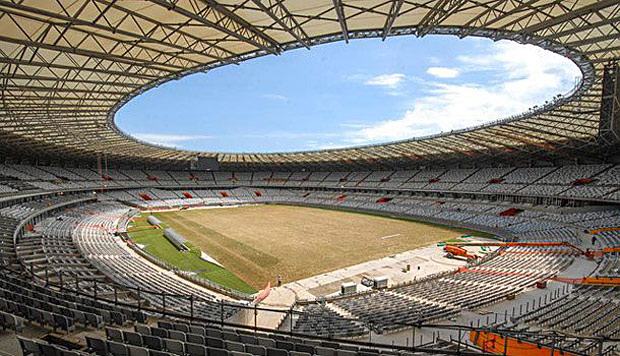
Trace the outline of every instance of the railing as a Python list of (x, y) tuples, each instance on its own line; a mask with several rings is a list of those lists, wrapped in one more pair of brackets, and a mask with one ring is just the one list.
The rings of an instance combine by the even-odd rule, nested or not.
[[(133, 288), (112, 283), (105, 283), (108, 291), (104, 293), (100, 290), (101, 282), (69, 275), (74, 279), (73, 283), (64, 283), (62, 276), (67, 274), (60, 271), (60, 278), (58, 282), (51, 282), (46, 272), (45, 285), (49, 288), (54, 288), (61, 291), (84, 296), (112, 304), (126, 306), (149, 313), (180, 318), (194, 321), (241, 327), (252, 327), (252, 320), (246, 321), (253, 316), (253, 329), (263, 331), (270, 330), (259, 326), (260, 317), (266, 317), (270, 314), (277, 314), (281, 320), (288, 318), (289, 322), (287, 334), (294, 335), (301, 335), (295, 331), (294, 320), (305, 312), (292, 309), (278, 309), (257, 307), (224, 302), (215, 302), (197, 299), (192, 296), (168, 294), (139, 288)], [(433, 351), (417, 346), (424, 343), (423, 336), (418, 345), (415, 335), (416, 329), (425, 328), (458, 331), (458, 337), (454, 339), (452, 334), (449, 339), (456, 343), (457, 354), (464, 354), (462, 350), (473, 347), (462, 339), (467, 332), (490, 332), (515, 338), (525, 338), (528, 334), (521, 331), (503, 330), (497, 327), (487, 326), (491, 322), (487, 319), (486, 326), (475, 326), (443, 325), (427, 323), (413, 324), (393, 324), (400, 325), (403, 329), (412, 328), (411, 346), (407, 338), (403, 347), (418, 351)], [(219, 318), (207, 319), (198, 317), (195, 312), (201, 303), (211, 303), (220, 307)], [(367, 340), (371, 345), (373, 335), (376, 331), (373, 323), (367, 323), (355, 318), (338, 317), (338, 320), (348, 320), (352, 322), (364, 324), (367, 331), (367, 336), (359, 336), (355, 342), (359, 343), (361, 339)], [(171, 298), (186, 299), (189, 307), (189, 313), (182, 313), (177, 309), (168, 307), (166, 301)], [(607, 338), (581, 338), (600, 344), (607, 342), (620, 340)], [(341, 340), (345, 342), (353, 342), (349, 340), (342, 340), (336, 331), (329, 331), (327, 339)], [(133, 299), (119, 299), (118, 295), (127, 292)], [(31, 273), (32, 284), (37, 284), (42, 280)], [(233, 308), (237, 314), (229, 318), (227, 308)], [(579, 354), (571, 350), (564, 350), (551, 344), (552, 349)], [(246, 312), (246, 320), (236, 317)], [(8, 266), (2, 266), (5, 271), (11, 270)], [(91, 293), (83, 292), (90, 289)], [(15, 270), (10, 273), (20, 273)], [(536, 332), (533, 336), (540, 336)], [(109, 292), (110, 287), (114, 292)], [(153, 302), (158, 300), (162, 303)], [(532, 308), (536, 307), (534, 302)], [(497, 323), (497, 313), (495, 317)]]
[[(252, 326), (252, 320), (248, 323), (239, 318), (240, 314), (246, 313), (246, 321), (248, 317), (254, 316), (253, 330), (270, 330), (260, 326), (258, 315), (278, 314), (280, 318), (289, 316), (291, 322), (287, 333), (293, 335), (301, 335), (294, 331), (294, 319), (304, 312), (291, 309), (280, 309), (241, 305), (236, 303), (216, 302), (196, 298), (192, 295), (178, 295), (138, 288), (134, 288), (114, 283), (105, 283), (113, 292), (102, 293), (101, 283), (94, 279), (83, 279), (60, 271), (55, 275), (60, 276), (59, 282), (50, 282), (48, 273), (44, 280), (31, 273), (32, 284), (44, 283), (47, 287), (91, 298), (113, 304), (126, 306), (150, 313), (181, 318), (186, 320), (242, 327)], [(413, 332), (418, 328), (439, 328), (451, 330), (457, 330), (461, 333), (475, 331), (486, 331), (517, 338), (527, 334), (521, 331), (503, 330), (497, 327), (489, 326), (468, 326), (442, 325), (427, 323), (423, 324), (396, 324), (406, 328), (412, 328)], [(209, 319), (201, 318), (195, 314), (195, 308), (199, 308), (201, 303), (210, 303), (220, 307), (219, 318)], [(184, 299), (189, 307), (189, 313), (180, 311), (176, 308), (172, 308), (165, 302), (171, 298)], [(59, 206), (55, 206), (35, 212), (21, 223), (15, 233), (23, 227), (26, 220), (39, 216), (44, 212), (53, 210)], [(597, 343), (616, 342), (620, 341), (616, 338), (581, 338), (580, 339)], [(364, 325), (368, 331), (368, 340), (372, 344), (373, 326), (370, 322)], [(134, 300), (123, 300), (118, 298), (119, 293), (127, 292)], [(73, 284), (63, 282), (63, 274), (75, 279)], [(358, 323), (365, 323), (358, 319), (338, 317), (338, 320), (349, 320)], [(1, 266), (6, 273), (20, 273), (17, 271), (11, 271), (8, 266)], [(232, 317), (228, 316), (227, 308), (233, 309), (237, 312)], [(417, 351), (423, 351), (412, 342), (411, 348)], [(72, 201), (63, 203), (67, 205), (76, 203)], [(328, 335), (327, 339), (334, 339), (334, 335)], [(458, 337), (458, 342), (460, 346), (461, 337)], [(83, 290), (93, 291), (88, 294)], [(540, 335), (539, 332), (531, 335)], [(417, 340), (413, 336), (411, 340)], [(92, 199), (83, 198), (87, 201)], [(313, 336), (303, 335), (307, 337)]]
[[(387, 344), (376, 340), (381, 334), (376, 333), (373, 323), (350, 318), (339, 317), (333, 320), (347, 320), (364, 325), (367, 333), (352, 339), (339, 335), (337, 330), (329, 330), (326, 336), (300, 333), (296, 331), (294, 319), (302, 315), (304, 311), (274, 309), (251, 306), (235, 305), (238, 314), (245, 312), (250, 322), (244, 324), (240, 318), (227, 318), (222, 313), (219, 318), (202, 318), (193, 313), (195, 307), (200, 306), (190, 297), (190, 313), (182, 313), (174, 309), (167, 309), (165, 305), (158, 307), (141, 301), (148, 291), (137, 289), (138, 300), (134, 302), (111, 298), (97, 293), (97, 281), (93, 281), (92, 293), (85, 293), (83, 287), (77, 289), (71, 284), (61, 284), (49, 282), (44, 286), (49, 289), (92, 299), (96, 301), (129, 308), (155, 316), (168, 317), (198, 324), (227, 326), (256, 331), (320, 340), (326, 340), (363, 347), (443, 354), (464, 355), (489, 355), (467, 339), (472, 339), (471, 333), (493, 333), (505, 338), (509, 337), (524, 342), (533, 343), (535, 338), (547, 336), (553, 340), (548, 343), (537, 343), (561, 354), (572, 355), (587, 355), (577, 350), (567, 349), (560, 346), (562, 340), (578, 340), (580, 345), (596, 350), (609, 350), (609, 343), (620, 342), (620, 338), (596, 337), (579, 337), (541, 331), (531, 331), (515, 330), (492, 324), (491, 320), (484, 326), (432, 323), (427, 322), (415, 323), (395, 323), (402, 331), (409, 330), (412, 335), (405, 337), (400, 332), (400, 343)], [(262, 327), (259, 320), (266, 313), (276, 313), (291, 321), (278, 330)], [(23, 273), (11, 269), (7, 266), (0, 266), (2, 273), (23, 279)], [(452, 344), (451, 349), (433, 347), (434, 343), (443, 337)], [(40, 285), (39, 281), (30, 276), (32, 285)], [(222, 309), (230, 304), (219, 302)], [(166, 296), (173, 297), (172, 295), (160, 295), (165, 300)], [(329, 321), (331, 317), (324, 318)], [(333, 325), (330, 321), (327, 325)], [(509, 348), (506, 353), (510, 354)]]

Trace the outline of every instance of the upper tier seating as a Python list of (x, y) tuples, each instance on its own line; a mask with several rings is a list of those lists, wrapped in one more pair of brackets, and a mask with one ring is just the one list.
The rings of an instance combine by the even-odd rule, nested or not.
[(51, 166), (39, 166), (38, 169), (48, 172), (54, 176), (65, 180), (76, 181), (82, 181), (86, 179), (70, 170), (64, 168)]
[(10, 177), (17, 179), (26, 181), (35, 180), (36, 178), (29, 175), (8, 165), (4, 165), (0, 164), (0, 174), (1, 176)]
[(610, 165), (581, 165), (577, 166), (563, 166), (535, 182), (538, 184), (569, 184), (578, 179), (585, 178), (589, 178), (610, 167)]
[[(96, 293), (87, 281), (99, 280), (97, 293), (110, 295), (118, 291), (115, 282), (141, 294), (139, 299), (124, 291), (123, 297), (149, 308), (162, 309), (163, 305), (175, 312), (213, 319), (229, 319), (239, 311), (239, 304), (221, 305), (214, 294), (148, 262), (131, 250), (116, 232), (122, 229), (132, 209), (113, 200), (120, 200), (142, 208), (154, 209), (171, 207), (279, 202), (365, 210), (406, 216), (491, 231), (507, 238), (517, 238), (523, 241), (559, 241), (580, 244), (599, 228), (611, 228), (595, 234), (595, 248), (620, 246), (620, 211), (610, 203), (581, 207), (577, 198), (576, 207), (545, 206), (550, 200), (543, 197), (573, 197), (595, 201), (620, 199), (620, 189), (617, 176), (618, 166), (602, 165), (538, 168), (443, 169), (402, 171), (284, 172), (173, 172), (154, 170), (105, 170), (110, 179), (103, 179), (108, 187), (124, 189), (96, 193), (101, 202), (58, 212), (34, 224), (34, 232), (23, 234), (14, 246), (13, 233), (21, 220), (51, 206), (69, 201), (75, 197), (36, 197), (16, 204), (4, 203), (0, 209), (0, 252), (4, 266), (32, 266), (32, 272), (42, 281), (44, 270), (66, 272), (63, 283), (77, 285), (88, 295)], [(405, 324), (440, 320), (454, 316), (466, 309), (478, 309), (530, 288), (535, 282), (550, 278), (572, 263), (574, 256), (560, 248), (508, 248), (496, 257), (463, 270), (392, 289), (328, 301), (325, 306), (312, 303), (301, 308), (292, 323), (294, 331), (326, 336), (363, 335), (371, 329), (380, 332), (397, 330)], [(97, 301), (99, 310), (84, 310), (80, 305), (64, 303), (72, 297), (58, 301), (42, 294), (37, 283), (23, 277), (28, 275), (22, 268), (22, 274), (1, 284), (0, 319), (17, 330), (24, 318), (66, 331), (79, 327), (95, 327), (144, 318), (133, 314), (135, 307), (125, 309)], [(619, 305), (617, 290), (580, 286), (561, 302), (555, 302), (509, 326), (565, 330), (580, 335), (618, 335), (619, 321), (614, 312)], [(101, 187), (102, 178), (95, 170), (13, 165), (0, 165), (0, 194), (23, 194), (23, 190), (8, 184), (30, 187), (29, 192), (56, 189), (95, 189)], [(617, 277), (620, 266), (618, 254), (608, 254), (598, 260), (597, 275)], [(138, 340), (134, 334), (127, 339), (123, 333), (123, 342), (115, 341), (114, 348), (130, 350), (128, 343)], [(458, 194), (454, 192), (513, 193), (518, 197), (487, 196), (480, 194)], [(224, 345), (227, 353), (247, 351), (247, 346)], [(514, 208), (522, 212), (512, 216), (500, 216), (501, 212)], [(183, 348), (187, 353), (189, 332), (185, 332)], [(61, 281), (53, 274), (49, 278), (54, 285)], [(77, 303), (95, 303), (85, 297)], [(575, 349), (591, 347), (577, 342)], [(158, 336), (165, 347), (166, 337)], [(167, 295), (165, 302), (159, 292)], [(405, 190), (420, 190), (411, 194)]]
[(503, 177), (503, 183), (533, 183), (537, 181), (541, 178), (554, 171), (558, 168), (555, 167), (543, 167), (539, 168), (518, 168)]
[[(620, 200), (620, 193), (617, 175), (618, 166), (599, 164), (556, 167), (515, 168), (511, 167), (472, 169), (432, 169), (395, 171), (289, 172), (280, 171), (244, 172), (220, 172), (144, 170), (130, 169), (104, 169), (100, 175), (95, 169), (48, 167), (35, 167), (24, 165), (0, 165), (0, 184), (8, 188), (0, 188), (0, 193), (31, 189), (46, 190), (130, 187), (182, 186), (200, 186), (207, 187), (216, 185), (224, 187), (253, 185), (258, 186), (330, 187), (402, 189), (441, 192), (461, 192), (506, 193), (530, 196), (558, 196), (583, 199)], [(16, 187), (14, 182), (20, 182), (21, 187)]]

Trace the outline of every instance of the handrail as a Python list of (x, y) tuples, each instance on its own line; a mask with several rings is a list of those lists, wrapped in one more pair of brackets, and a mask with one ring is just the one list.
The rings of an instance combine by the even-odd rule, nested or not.
[[(39, 210), (19, 222), (14, 233), (14, 238), (18, 230), (20, 231), (27, 222), (35, 217), (40, 216), (44, 213), (65, 206), (77, 204), (87, 201), (94, 201), (93, 197), (87, 197), (61, 203), (54, 206)], [(281, 313), (286, 314), (298, 314), (303, 313), (296, 310), (288, 310), (258, 307), (250, 307), (237, 304), (230, 304), (222, 301), (216, 304), (224, 306), (229, 306), (240, 309), (245, 309), (253, 311), (264, 311)], [(73, 291), (77, 294), (83, 295), (93, 299), (115, 304), (126, 305), (135, 308), (135, 305), (110, 300), (97, 295), (97, 280), (91, 280), (94, 286), (94, 297), (86, 293), (76, 289)], [(442, 327), (444, 328), (457, 327), (461, 328), (461, 326), (455, 326), (435, 324), (401, 324), (407, 327)], [(471, 331), (486, 331), (491, 330), (495, 332), (513, 332), (490, 327), (480, 328), (465, 327), (459, 330), (465, 329)], [(172, 311), (166, 311), (165, 308), (163, 314), (187, 319), (188, 315)], [(620, 341), (620, 339), (610, 338), (580, 338), (584, 340)], [(218, 323), (222, 325), (228, 325), (246, 327), (248, 325), (241, 325), (225, 321), (222, 317)], [(163, 310), (146, 306), (141, 309), (152, 311), (158, 313)], [(3, 270), (10, 271), (14, 273), (21, 273), (11, 270), (10, 266), (0, 266)], [(61, 289), (72, 290), (70, 285), (64, 285), (60, 284)], [(133, 288), (139, 293), (148, 293), (149, 291), (138, 288)], [(156, 295), (165, 297), (174, 295), (155, 292)], [(200, 318), (190, 315), (190, 320), (201, 320)], [(58, 287), (58, 284), (52, 283), (48, 283), (49, 286)], [(304, 334), (297, 334), (292, 332), (287, 334), (293, 334), (308, 337)], [(214, 322), (214, 320), (208, 319), (202, 319), (208, 322)], [(32, 280), (41, 279), (31, 275)], [(190, 302), (194, 302), (193, 296), (190, 296)], [(120, 285), (113, 283), (114, 288)], [(178, 297), (188, 297), (181, 295), (175, 295)], [(350, 319), (359, 322), (361, 321), (357, 319)], [(422, 351), (419, 347), (415, 349)], [(270, 329), (264, 329), (272, 332)], [(519, 333), (524, 334), (520, 330)]]
[[(81, 291), (72, 289), (67, 286), (60, 286), (61, 290), (65, 290), (71, 294), (78, 295), (98, 301), (135, 309), (139, 311), (157, 314), (162, 313), (164, 317), (168, 317), (211, 325), (229, 326), (243, 329), (297, 337), (301, 337), (319, 340), (326, 340), (353, 345), (396, 350), (438, 353), (440, 350), (416, 346), (391, 345), (367, 341), (369, 342), (351, 339), (344, 339), (332, 336), (326, 337), (289, 331), (277, 330), (256, 326), (250, 326), (219, 319), (210, 319), (158, 309), (147, 306), (140, 307), (119, 301), (110, 301)], [(539, 331), (515, 330), (494, 325), (478, 326), (457, 324), (425, 323), (393, 323), (404, 328), (411, 328), (415, 337), (415, 329), (423, 328), (458, 331), (464, 336), (469, 332), (492, 332), (522, 340), (528, 342), (527, 336), (537, 337), (542, 336), (556, 337), (559, 341), (568, 338), (592, 343), (592, 345), (608, 342), (619, 342), (620, 338), (613, 338), (602, 336), (580, 336), (559, 334), (552, 331)], [(553, 345), (541, 344), (557, 350), (580, 355), (586, 355), (580, 352)], [(446, 354), (469, 355), (478, 355), (482, 353), (468, 353), (462, 350), (458, 352), (446, 352)], [(19, 275), (19, 273), (5, 266), (0, 266), (2, 270)], [(355, 319), (342, 318), (360, 322), (372, 330), (372, 325)], [(299, 314), (303, 312), (292, 310), (287, 311), (283, 310), (279, 312)], [(244, 307), (252, 311), (260, 311), (265, 309), (254, 307)], [(46, 288), (54, 287), (59, 288), (58, 284), (50, 283)], [(464, 344), (463, 346), (471, 347), (476, 345)]]
[[(162, 316), (201, 323), (208, 325), (219, 325), (283, 335), (336, 342), (346, 344), (384, 349), (462, 355), (492, 355), (487, 353), (461, 351), (455, 351), (417, 346), (406, 346), (363, 341), (351, 339), (344, 339), (331, 336), (327, 337), (290, 331), (285, 331), (234, 323), (220, 319), (210, 319), (164, 310)], [(508, 329), (492, 325), (484, 326), (463, 325), (459, 324), (424, 323), (394, 323), (405, 328), (411, 328), (415, 336), (415, 329), (423, 328), (458, 331), (464, 336), (469, 332), (492, 332), (528, 341), (522, 336), (553, 336), (559, 339), (568, 338), (595, 343), (610, 342), (619, 342), (619, 338), (599, 337), (588, 337), (565, 335), (543, 331), (536, 332)], [(120, 301), (112, 301), (86, 293), (81, 290), (72, 289), (68, 286), (61, 286), (50, 282), (45, 288), (53, 290), (49, 287), (60, 288), (60, 293), (65, 289), (68, 293), (92, 299), (96, 301), (122, 306), (144, 312), (148, 312), (156, 314), (162, 313), (162, 310), (145, 306), (140, 307)], [(13, 270), (6, 266), (0, 266), (4, 273), (14, 274), (17, 278), (21, 273)], [(559, 351), (569, 352), (580, 355), (584, 354), (553, 345), (548, 345)], [(252, 311), (260, 311), (265, 309), (254, 307), (244, 307)], [(301, 313), (297, 311), (288, 311), (282, 310), (281, 313)], [(463, 346), (471, 347), (476, 345), (464, 344)]]

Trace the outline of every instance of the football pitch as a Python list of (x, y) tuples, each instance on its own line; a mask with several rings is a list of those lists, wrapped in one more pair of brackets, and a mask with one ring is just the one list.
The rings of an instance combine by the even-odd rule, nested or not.
[(229, 208), (199, 209), (154, 213), (159, 219), (185, 237), (192, 246), (205, 252), (222, 264), (224, 270), (202, 260), (194, 266), (185, 259), (197, 259), (165, 246), (168, 241), (149, 237), (155, 230), (130, 231), (130, 235), (150, 252), (156, 248), (155, 255), (182, 268), (199, 272), (202, 277), (212, 279), (225, 286), (248, 292), (253, 289), (262, 289), (269, 280), (274, 284), (277, 275), (281, 275), (284, 283), (297, 280), (450, 239), (466, 234), (485, 235), (467, 230), (361, 213), (305, 207), (280, 205), (260, 205)]

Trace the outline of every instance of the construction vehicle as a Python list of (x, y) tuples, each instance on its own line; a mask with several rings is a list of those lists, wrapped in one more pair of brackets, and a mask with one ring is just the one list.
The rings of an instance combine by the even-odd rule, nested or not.
[(470, 253), (465, 249), (461, 247), (454, 245), (446, 245), (443, 249), (446, 253), (445, 257), (455, 259), (465, 259), (469, 262), (477, 260), (479, 257), (476, 255)]

